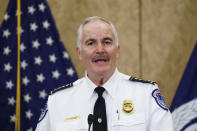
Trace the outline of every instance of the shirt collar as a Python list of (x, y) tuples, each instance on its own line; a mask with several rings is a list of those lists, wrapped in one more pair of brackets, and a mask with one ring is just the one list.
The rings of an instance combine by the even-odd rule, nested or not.
[(113, 92), (115, 87), (115, 85), (118, 85), (116, 83), (118, 79), (119, 74), (118, 76), (119, 72), (117, 68), (116, 69), (114, 73), (106, 83), (104, 83), (103, 87), (105, 88), (108, 94), (112, 97), (113, 97), (113, 93), (114, 94)]
[[(119, 72), (117, 68), (116, 67), (115, 71), (111, 77), (110, 77), (108, 81), (103, 84), (103, 86), (105, 89), (107, 94), (109, 94), (112, 98), (113, 96), (113, 87), (116, 88), (114, 87), (116, 82), (117, 82), (117, 79), (119, 75), (118, 76)], [(87, 85), (90, 90), (89, 100), (93, 95), (94, 93), (94, 89), (98, 86), (96, 85), (88, 78), (87, 74), (86, 73), (85, 77), (87, 84)]]
[(88, 78), (87, 73), (85, 76), (85, 79), (87, 83), (87, 88), (89, 89), (89, 93), (88, 97), (89, 101), (90, 99), (93, 95), (94, 93), (94, 89), (98, 86), (96, 85)]

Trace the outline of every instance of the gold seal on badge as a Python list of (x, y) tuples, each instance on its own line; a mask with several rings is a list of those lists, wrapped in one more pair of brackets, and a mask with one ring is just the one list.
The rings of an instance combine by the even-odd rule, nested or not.
[(134, 111), (134, 105), (132, 101), (130, 100), (124, 100), (123, 103), (122, 107), (122, 111), (127, 114), (133, 113)]

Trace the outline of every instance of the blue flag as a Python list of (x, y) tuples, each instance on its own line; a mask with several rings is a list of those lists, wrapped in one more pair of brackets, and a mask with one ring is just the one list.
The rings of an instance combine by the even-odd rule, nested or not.
[(175, 96), (170, 109), (171, 110), (174, 124), (174, 130), (177, 131), (197, 131), (197, 42), (193, 50), (193, 52), (186, 68), (179, 86), (178, 88)]
[(9, 0), (8, 8), (4, 17), (3, 22), (0, 28), (0, 98), (0, 131), (13, 131), (15, 126), (15, 122), (16, 116), (15, 112), (16, 100), (16, 89), (17, 67), (17, 15), (21, 15), (21, 45), (20, 49), (21, 55), (21, 131), (34, 131), (38, 120), (42, 110), (46, 102), (48, 94), (53, 89), (68, 83), (75, 81), (77, 79), (77, 75), (68, 54), (63, 45), (61, 41), (51, 14), (48, 6), (45, 0), (21, 0), (21, 13), (16, 13), (16, 0)]

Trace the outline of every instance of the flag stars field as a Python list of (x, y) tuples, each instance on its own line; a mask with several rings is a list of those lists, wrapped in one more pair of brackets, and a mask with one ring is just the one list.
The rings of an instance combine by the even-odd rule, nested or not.
[(25, 48), (26, 50), (26, 45), (25, 47), (24, 43), (21, 43), (20, 49), (22, 53), (23, 51), (24, 53)]
[(4, 17), (4, 20), (7, 21), (10, 17), (7, 12)]
[(35, 9), (33, 6), (29, 6), (28, 9), (28, 14), (29, 12), (32, 16), (36, 10)]
[(38, 49), (40, 45), (41, 44), (37, 41), (39, 40), (36, 40), (32, 42), (32, 46), (33, 48)]
[(69, 56), (67, 52), (65, 50), (63, 53), (63, 58), (68, 59), (69, 59)]
[(11, 68), (12, 70), (12, 65), (11, 67), (10, 63), (6, 63), (8, 64), (4, 64), (4, 71), (10, 72)]
[(57, 59), (55, 55), (56, 54), (53, 54), (49, 55), (49, 61), (53, 63), (55, 63)]
[(47, 37), (49, 38), (46, 38), (46, 44), (52, 46), (53, 44), (53, 39), (51, 37)]
[(42, 62), (42, 60), (40, 56), (34, 58), (34, 62), (35, 64), (40, 66)]
[(29, 110), (25, 112), (26, 116), (26, 118), (31, 119), (32, 115), (33, 117), (33, 112), (32, 114), (31, 110)]
[(75, 71), (71, 68), (73, 67), (67, 69), (67, 75), (72, 76), (73, 76), (74, 72)]
[(42, 3), (38, 5), (40, 11), (43, 12), (44, 12), (46, 7), (44, 7), (46, 6)]
[(58, 79), (60, 76), (60, 74), (58, 70), (54, 70), (56, 71), (52, 71), (52, 78)]
[(23, 32), (24, 34), (24, 29), (21, 27), (19, 28), (16, 28), (16, 34), (17, 34), (19, 29), (20, 29), (20, 34), (22, 35)]
[(26, 76), (22, 78), (22, 82), (26, 87), (28, 85), (30, 81), (27, 76)]
[(10, 46), (8, 46), (4, 48), (3, 54), (7, 56), (8, 55), (12, 52), (11, 51), (9, 47)]
[(46, 91), (44, 90), (40, 91), (39, 92), (39, 98), (45, 99), (47, 95)]
[[(46, 103), (49, 92), (62, 85), (73, 82), (78, 79), (68, 53), (64, 47), (55, 25), (55, 23), (48, 7), (46, 0), (41, 0), (41, 2), (35, 2), (31, 0), (21, 0), (21, 12), (16, 12), (17, 4), (16, 0), (9, 0), (9, 7), (13, 7), (7, 9), (4, 16), (2, 26), (0, 26), (0, 42), (1, 46), (0, 59), (1, 64), (0, 75), (0, 84), (1, 82), (0, 91), (2, 96), (4, 96), (0, 102), (0, 113), (1, 111), (0, 120), (4, 123), (0, 125), (0, 130), (13, 131), (15, 127), (16, 114), (16, 91), (19, 89), (21, 92), (21, 114), (24, 114), (20, 117), (22, 125), (21, 131), (34, 131), (39, 117), (42, 109)], [(20, 65), (21, 70), (20, 82), (21, 80), (20, 88), (17, 87), (17, 58), (18, 54), (17, 49), (17, 43), (18, 33), (21, 34), (20, 51)], [(17, 28), (17, 19), (20, 14), (21, 18), (21, 26)], [(6, 101), (6, 105), (4, 104)]]
[(50, 24), (48, 21), (49, 20), (45, 20), (42, 24), (43, 24), (43, 28), (45, 28), (47, 30), (49, 28)]
[(22, 15), (24, 13), (22, 11), (18, 12), (20, 11), (16, 10), (15, 16)]
[(12, 98), (8, 98), (8, 105), (10, 105), (14, 106), (15, 102), (16, 102), (14, 98), (15, 97), (10, 97)]
[(43, 82), (45, 79), (44, 75), (41, 73), (37, 75), (37, 81), (41, 83), (43, 83)]
[(16, 119), (15, 113), (14, 115), (11, 115), (10, 117), (10, 121), (11, 123), (15, 123)]
[(26, 61), (24, 60), (22, 61), (21, 62), (21, 67), (24, 71), (28, 65)]
[(7, 29), (3, 31), (3, 37), (8, 38), (11, 34), (9, 30)]
[(14, 85), (12, 81), (13, 80), (8, 80), (10, 81), (6, 81), (6, 88), (8, 89), (12, 89), (12, 88)]
[(37, 24), (34, 22), (35, 23), (30, 23), (30, 30), (32, 30), (32, 32), (33, 30), (35, 33), (38, 28)]
[(29, 103), (31, 99), (30, 95), (27, 93), (27, 94), (23, 96), (25, 102)]

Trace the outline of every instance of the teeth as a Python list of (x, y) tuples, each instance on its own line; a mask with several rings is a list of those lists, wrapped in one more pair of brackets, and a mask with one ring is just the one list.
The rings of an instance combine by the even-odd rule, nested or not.
[(97, 62), (101, 61), (105, 62), (109, 61), (109, 58), (106, 56), (95, 56), (92, 60), (92, 62)]
[(96, 62), (102, 61), (106, 62), (106, 60), (100, 59), (95, 61)]

